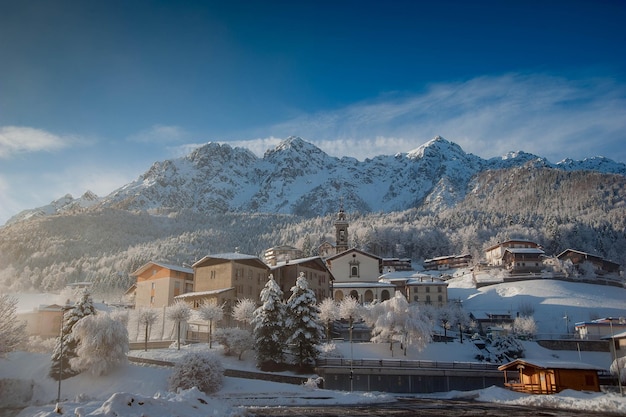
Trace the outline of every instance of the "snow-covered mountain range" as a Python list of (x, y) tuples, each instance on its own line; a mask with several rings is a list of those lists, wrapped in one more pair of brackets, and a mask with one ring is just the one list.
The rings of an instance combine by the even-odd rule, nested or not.
[(338, 158), (330, 156), (314, 145), (298, 137), (290, 137), (260, 158), (247, 149), (216, 143), (207, 143), (184, 157), (156, 162), (142, 176), (101, 198), (89, 192), (78, 198), (67, 195), (46, 206), (24, 211), (11, 218), (7, 224), (42, 216), (102, 208), (155, 211), (165, 213), (188, 209), (200, 212), (246, 212), (294, 214), (309, 217), (321, 215), (336, 211), (341, 198), (347, 211), (366, 212), (393, 212), (425, 205), (434, 210), (452, 207), (465, 198), (471, 178), (482, 171), (504, 169), (523, 166), (549, 168), (568, 171), (585, 170), (626, 176), (626, 165), (603, 157), (595, 157), (580, 161), (566, 160), (553, 164), (544, 158), (524, 152), (512, 152), (499, 158), (484, 159), (466, 152), (458, 145), (438, 136), (412, 151), (393, 155), (383, 155), (362, 161), (349, 157)]

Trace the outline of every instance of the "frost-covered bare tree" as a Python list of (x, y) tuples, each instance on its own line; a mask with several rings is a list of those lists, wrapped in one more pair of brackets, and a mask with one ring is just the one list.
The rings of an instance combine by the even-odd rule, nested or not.
[(320, 320), (324, 323), (326, 331), (326, 336), (327, 342), (330, 342), (330, 336), (332, 325), (334, 321), (340, 318), (339, 311), (339, 307), (338, 303), (331, 298), (325, 298), (319, 305), (319, 316)]
[(209, 300), (202, 303), (198, 309), (197, 313), (200, 319), (208, 322), (208, 340), (209, 348), (212, 349), (212, 343), (213, 323), (222, 320), (224, 313), (224, 305), (219, 305), (213, 300)]
[(377, 343), (389, 343), (392, 356), (395, 342), (401, 342), (401, 348), (406, 356), (406, 350), (409, 344), (419, 350), (423, 348), (430, 339), (430, 327), (427, 320), (421, 313), (417, 304), (409, 304), (406, 298), (400, 291), (396, 291), (394, 297), (381, 303), (372, 304), (368, 306), (364, 315), (365, 322), (372, 328), (372, 336), (371, 341)]
[(361, 320), (364, 312), (363, 308), (354, 297), (344, 297), (339, 303), (339, 318), (343, 319), (348, 321), (349, 329), (349, 340), (352, 344), (354, 323), (358, 320)]
[(250, 330), (230, 327), (231, 328), (220, 328), (215, 331), (215, 340), (223, 346), (225, 355), (236, 355), (241, 361), (243, 353), (254, 348), (254, 340)]
[(77, 322), (73, 329), (73, 333), (79, 341), (75, 357), (70, 360), (71, 368), (79, 372), (87, 371), (93, 375), (99, 376), (107, 373), (116, 366), (126, 363), (129, 347), (128, 332), (126, 326), (121, 321), (113, 319), (110, 314), (88, 315)]
[(254, 312), (257, 307), (256, 302), (248, 298), (238, 299), (232, 311), (232, 316), (235, 320), (244, 324), (244, 326), (249, 327), (252, 322), (254, 318)]
[(150, 335), (150, 331), (152, 327), (159, 319), (159, 315), (155, 309), (144, 307), (139, 309), (137, 316), (138, 323), (144, 327), (144, 350), (147, 351), (148, 347), (148, 342)]
[(537, 331), (537, 324), (532, 316), (520, 316), (515, 318), (513, 326), (514, 333), (520, 336), (527, 338), (532, 338), (536, 335)]
[(18, 321), (16, 313), (18, 300), (16, 298), (9, 295), (4, 294), (0, 296), (0, 334), (2, 335), (0, 338), (0, 357), (4, 357), (10, 352), (15, 350), (25, 338), (25, 332), (24, 332), (26, 325), (24, 322)]
[(182, 301), (178, 301), (173, 304), (167, 308), (167, 317), (176, 323), (177, 331), (177, 349), (180, 350), (181, 336), (181, 328), (182, 324), (188, 321), (192, 314), (191, 307), (186, 303)]

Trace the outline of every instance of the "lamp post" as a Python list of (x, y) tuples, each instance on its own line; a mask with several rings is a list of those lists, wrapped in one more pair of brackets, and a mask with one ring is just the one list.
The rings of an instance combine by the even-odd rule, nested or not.
[(621, 372), (618, 359), (615, 345), (615, 341), (612, 323), (613, 319), (614, 318), (610, 317), (607, 319), (609, 320), (611, 335), (611, 347), (610, 349), (613, 355), (614, 361), (615, 359), (615, 363), (617, 374), (618, 384), (620, 392), (620, 395), (623, 396), (623, 387), (621, 383)]
[(61, 383), (63, 372), (63, 352), (64, 336), (63, 332), (65, 311), (72, 310), (73, 306), (66, 305), (61, 308), (62, 315), (61, 313), (60, 336), (60, 346), (59, 363), (58, 382), (57, 399), (56, 406), (54, 411), (58, 414), (62, 414), (63, 413), (62, 409), (60, 405), (61, 387)]
[(349, 326), (350, 348), (351, 355), (350, 366), (350, 390), (352, 393), (353, 389), (353, 342), (352, 338), (353, 334), (353, 319), (352, 315), (350, 315), (349, 320)]

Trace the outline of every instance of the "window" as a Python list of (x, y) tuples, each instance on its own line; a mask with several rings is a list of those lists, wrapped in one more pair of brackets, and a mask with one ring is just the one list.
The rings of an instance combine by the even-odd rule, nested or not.
[(437, 287), (437, 292), (440, 293), (442, 292), (442, 288), (440, 287), (441, 286)]
[(154, 290), (155, 288), (155, 284), (156, 286), (155, 282), (152, 282), (151, 285), (151, 289)]
[(215, 279), (216, 275), (216, 271), (215, 270), (211, 270), (210, 273), (210, 277), (211, 279)]
[(427, 286), (426, 289), (426, 293), (430, 293), (430, 287)]
[(414, 296), (413, 298), (416, 303), (417, 301), (418, 303), (419, 299), (418, 295), (414, 295)]
[(359, 277), (359, 268), (360, 262), (356, 259), (356, 255), (354, 253), (353, 255), (353, 259), (349, 262), (350, 266), (350, 277)]
[(443, 300), (442, 296), (440, 294), (438, 297), (438, 301), (440, 304)]
[(431, 300), (430, 295), (427, 295), (426, 298), (426, 304), (431, 304)]

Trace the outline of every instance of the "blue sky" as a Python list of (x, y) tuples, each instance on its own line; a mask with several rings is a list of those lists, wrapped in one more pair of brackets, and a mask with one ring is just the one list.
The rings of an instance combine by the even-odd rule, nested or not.
[(215, 140), (249, 148), (259, 155), (289, 135), (299, 135), (334, 156), (366, 157), (410, 151), (438, 134), (462, 146), (464, 150), (485, 158), (520, 150), (544, 156), (553, 162), (601, 155), (626, 163), (626, 2), (621, 0), (557, 1), (304, 1), (136, 1), (106, 0), (45, 1), (0, 1), (0, 224), (21, 210), (43, 205), (69, 192), (76, 197), (89, 190), (103, 196), (145, 172), (153, 162), (185, 154), (193, 146)]

